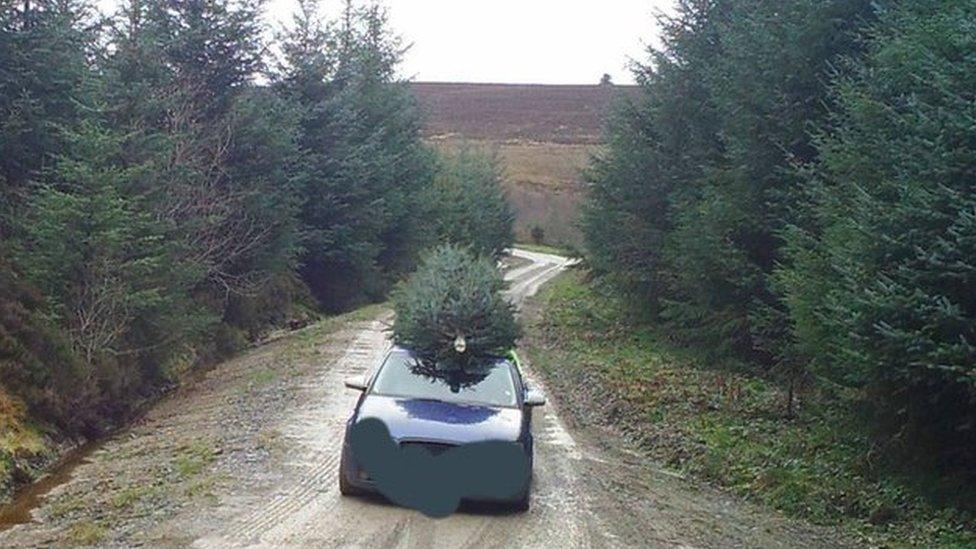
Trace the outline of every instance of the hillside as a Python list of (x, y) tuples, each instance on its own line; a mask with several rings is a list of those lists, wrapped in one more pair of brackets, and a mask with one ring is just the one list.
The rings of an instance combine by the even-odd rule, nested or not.
[(615, 101), (638, 94), (637, 86), (482, 84), (446, 83), (411, 83), (411, 89), (420, 105), (425, 121), (425, 138), (443, 149), (450, 149), (463, 141), (496, 151), (506, 170), (509, 198), (517, 211), (516, 230), (519, 241), (530, 241), (533, 230), (541, 229), (545, 243), (563, 246), (578, 246), (582, 240), (576, 225), (577, 213), (582, 196), (581, 173), (589, 157), (601, 143), (606, 121)]
[(427, 120), (426, 135), (433, 139), (460, 137), (475, 140), (506, 141), (528, 141), (567, 144), (595, 144), (602, 140), (605, 117), (616, 97), (622, 94), (634, 94), (638, 88), (631, 86), (475, 84), (452, 83), (412, 83), (411, 88), (421, 105)]

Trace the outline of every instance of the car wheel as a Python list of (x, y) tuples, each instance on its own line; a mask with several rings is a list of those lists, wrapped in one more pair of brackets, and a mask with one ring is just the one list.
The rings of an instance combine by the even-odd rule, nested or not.
[(526, 488), (526, 490), (521, 496), (521, 497), (512, 504), (512, 509), (517, 512), (522, 513), (527, 512), (530, 507), (530, 490)]
[(340, 460), (340, 465), (338, 473), (339, 479), (339, 490), (341, 495), (346, 496), (362, 496), (365, 492), (349, 483), (346, 477), (346, 470), (345, 457), (343, 456)]

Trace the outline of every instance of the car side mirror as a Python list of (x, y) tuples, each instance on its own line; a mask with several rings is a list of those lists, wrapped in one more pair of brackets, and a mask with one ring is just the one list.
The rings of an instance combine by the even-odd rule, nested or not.
[(547, 402), (546, 396), (541, 391), (534, 389), (528, 389), (524, 401), (525, 406), (531, 407), (535, 407), (544, 406)]
[(346, 388), (356, 390), (361, 392), (366, 391), (368, 384), (364, 375), (359, 377), (347, 378), (344, 382)]

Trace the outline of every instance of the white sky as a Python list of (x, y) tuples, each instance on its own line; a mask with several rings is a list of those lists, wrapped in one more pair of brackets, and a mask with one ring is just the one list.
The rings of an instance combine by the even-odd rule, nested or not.
[[(386, 0), (393, 30), (412, 46), (402, 66), (403, 76), (420, 81), (580, 84), (597, 83), (603, 73), (610, 73), (616, 83), (629, 83), (633, 80), (627, 66), (630, 59), (645, 60), (646, 43), (655, 43), (657, 31), (654, 15), (659, 10), (669, 10), (674, 0)], [(268, 0), (268, 20), (273, 24), (290, 21), (296, 0)], [(342, 0), (322, 0), (326, 10), (338, 9)], [(111, 9), (119, 0), (98, 0), (103, 9)]]

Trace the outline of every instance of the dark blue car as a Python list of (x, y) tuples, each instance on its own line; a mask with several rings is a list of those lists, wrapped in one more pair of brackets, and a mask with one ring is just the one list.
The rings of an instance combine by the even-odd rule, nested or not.
[[(477, 443), (502, 442), (523, 452), (528, 464), (528, 474), (516, 484), (522, 488), (504, 502), (522, 510), (528, 509), (533, 449), (533, 439), (531, 430), (532, 408), (546, 404), (545, 397), (540, 392), (526, 388), (514, 352), (511, 358), (488, 358), (480, 361), (473, 371), (445, 369), (420, 359), (409, 350), (395, 347), (388, 354), (380, 367), (371, 378), (347, 380), (345, 386), (363, 392), (347, 425), (343, 445), (339, 475), (340, 492), (344, 495), (357, 495), (378, 491), (369, 472), (361, 467), (350, 442), (350, 432), (357, 424), (371, 418), (381, 420), (397, 448), (418, 447), (435, 456), (461, 446), (480, 447)], [(472, 476), (483, 475), (485, 471), (471, 471)]]

